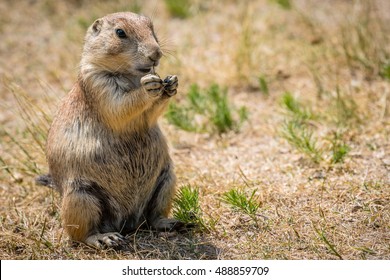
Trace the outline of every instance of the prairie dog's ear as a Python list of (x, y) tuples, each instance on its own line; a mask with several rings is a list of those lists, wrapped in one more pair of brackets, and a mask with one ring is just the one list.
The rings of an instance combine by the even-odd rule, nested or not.
[(95, 20), (95, 21), (92, 26), (92, 31), (94, 35), (98, 35), (100, 32), (102, 27), (103, 21), (102, 19), (99, 19)]

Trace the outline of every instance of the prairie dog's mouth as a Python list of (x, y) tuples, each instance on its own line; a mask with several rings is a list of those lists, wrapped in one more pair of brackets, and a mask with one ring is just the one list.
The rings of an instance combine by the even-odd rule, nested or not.
[(137, 68), (137, 71), (147, 74), (145, 73), (149, 73), (152, 69), (152, 67), (147, 67), (149, 68)]
[(155, 72), (155, 66), (143, 66), (136, 68), (136, 70), (144, 74), (152, 73), (153, 75)]

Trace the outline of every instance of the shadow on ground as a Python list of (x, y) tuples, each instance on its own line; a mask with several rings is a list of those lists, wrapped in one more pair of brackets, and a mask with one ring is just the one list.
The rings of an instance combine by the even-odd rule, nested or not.
[(220, 250), (216, 247), (208, 240), (207, 236), (199, 233), (188, 233), (182, 234), (174, 232), (175, 233), (157, 233), (146, 230), (144, 231), (139, 231), (126, 237), (129, 243), (127, 248), (124, 248), (123, 253), (127, 255), (128, 257), (138, 259), (198, 259), (218, 259)]

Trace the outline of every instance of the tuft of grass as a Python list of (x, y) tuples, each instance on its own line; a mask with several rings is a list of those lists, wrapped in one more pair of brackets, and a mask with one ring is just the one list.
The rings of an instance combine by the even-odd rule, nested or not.
[(221, 90), (219, 86), (214, 84), (210, 88), (208, 92), (211, 101), (214, 106), (209, 107), (210, 113), (210, 119), (215, 127), (219, 133), (223, 133), (233, 129), (235, 124), (232, 115), (232, 111), (229, 104), (227, 96), (227, 89)]
[(259, 84), (260, 90), (265, 96), (269, 96), (269, 89), (268, 84), (264, 76), (259, 76), (258, 80)]
[(130, 11), (134, 12), (135, 13), (141, 13), (142, 11), (142, 1), (138, 0), (134, 1), (131, 1), (130, 6)]
[(320, 163), (323, 159), (323, 151), (318, 147), (317, 140), (313, 135), (313, 131), (308, 128), (307, 126), (295, 120), (291, 120), (284, 123), (281, 135), (285, 139), (294, 147), (299, 151), (305, 154), (315, 163)]
[(188, 0), (164, 0), (165, 4), (171, 16), (183, 19), (187, 18), (191, 15), (190, 8), (190, 1)]
[[(17, 168), (25, 173), (31, 175), (37, 175), (42, 173), (35, 159), (34, 154), (29, 147), (26, 146), (25, 143), (21, 143), (20, 140), (15, 137), (4, 129), (1, 133), (8, 137), (10, 142), (16, 149), (12, 151), (8, 151), (10, 155), (16, 154), (16, 150), (24, 157), (20, 157), (14, 156), (15, 161), (19, 163), (19, 167), (15, 167), (12, 169), (17, 169)], [(4, 163), (4, 168), (8, 173), (11, 169), (2, 158), (1, 162)]]
[(197, 225), (201, 229), (206, 229), (208, 228), (202, 216), (202, 212), (199, 201), (199, 189), (191, 186), (192, 185), (187, 185), (181, 187), (178, 191), (173, 201), (173, 215), (176, 219), (188, 224), (193, 224)]
[(308, 109), (303, 107), (301, 103), (289, 92), (285, 92), (283, 96), (282, 97), (282, 106), (284, 106), (287, 111), (291, 113), (295, 119), (300, 120), (305, 120), (312, 119), (314, 118), (314, 114)]
[(186, 108), (174, 102), (171, 102), (168, 107), (168, 109), (165, 115), (165, 116), (169, 122), (170, 123), (179, 128), (186, 131), (194, 132), (198, 130), (198, 127), (195, 125), (194, 121), (191, 116), (191, 112)]
[(330, 242), (326, 236), (325, 232), (321, 229), (322, 230), (317, 229), (313, 223), (313, 228), (314, 230), (317, 234), (321, 241), (323, 241), (333, 254), (337, 256), (340, 260), (343, 260), (343, 258), (339, 252), (336, 249), (335, 245)]
[[(342, 163), (349, 152), (351, 148), (343, 141), (343, 137), (341, 130), (346, 127), (351, 123), (359, 122), (359, 117), (357, 113), (357, 105), (352, 98), (342, 94), (338, 88), (335, 96), (330, 96), (330, 103), (325, 115), (314, 115), (311, 109), (303, 106), (297, 99), (293, 97), (291, 93), (287, 92), (282, 96), (282, 106), (290, 113), (290, 117), (285, 121), (281, 131), (281, 136), (288, 141), (290, 145), (306, 155), (315, 163), (319, 163), (325, 159), (325, 153), (330, 154), (329, 164), (333, 164)], [(331, 124), (325, 122), (327, 119), (335, 123), (337, 127), (337, 131), (322, 137), (315, 137), (313, 129), (311, 127), (311, 122), (307, 122), (314, 120), (328, 126)], [(318, 147), (318, 140), (328, 140), (324, 142), (330, 142), (330, 145), (325, 145), (321, 148)]]
[(344, 161), (344, 159), (349, 152), (350, 151), (350, 147), (346, 144), (342, 143), (343, 144), (334, 144), (332, 150), (333, 154), (332, 155), (332, 162), (335, 163), (340, 163)]
[(199, 203), (199, 189), (188, 185), (180, 188), (177, 193), (174, 199), (173, 212), (173, 216), (177, 219), (183, 222), (188, 223), (196, 223), (200, 219), (201, 213), (201, 209)]
[(386, 79), (390, 81), (390, 62), (386, 63), (388, 64), (383, 65), (382, 69), (380, 73), (381, 76)]
[(253, 55), (255, 52), (257, 42), (253, 35), (257, 33), (254, 29), (253, 22), (254, 17), (253, 10), (250, 5), (246, 5), (244, 9), (241, 12), (240, 17), (241, 29), (239, 35), (237, 39), (237, 44), (236, 51), (234, 59), (234, 64), (236, 68), (236, 75), (241, 84), (249, 84), (253, 72), (257, 70), (257, 60), (254, 59)]
[(342, 93), (339, 87), (337, 87), (335, 92), (335, 96), (331, 98), (331, 106), (330, 111), (333, 111), (332, 114), (335, 118), (336, 124), (339, 126), (347, 126), (350, 124), (355, 124), (361, 122), (358, 112), (358, 106), (355, 101), (353, 97)]
[(375, 1), (362, 1), (358, 3), (360, 6), (354, 17), (345, 24), (340, 27), (341, 35), (342, 49), (348, 65), (352, 72), (357, 68), (362, 69), (369, 78), (377, 76), (380, 76), (384, 78), (388, 77), (386, 70), (389, 66), (390, 62), (390, 39), (388, 22), (381, 16), (379, 14)]
[(270, 1), (275, 3), (284, 9), (288, 10), (292, 9), (292, 4), (290, 0), (272, 0)]
[(226, 88), (223, 89), (219, 86), (215, 84), (211, 85), (208, 90), (201, 90), (198, 85), (194, 84), (191, 87), (184, 103), (182, 104), (171, 102), (165, 116), (170, 123), (186, 131), (199, 132), (215, 132), (219, 134), (225, 133), (231, 130), (238, 131), (241, 125), (248, 117), (248, 113), (246, 107), (241, 107), (237, 110), (232, 109), (232, 107), (229, 101)]
[(243, 190), (237, 189), (232, 189), (229, 191), (224, 193), (222, 197), (222, 201), (227, 204), (231, 206), (232, 208), (241, 212), (248, 215), (249, 217), (257, 223), (257, 212), (260, 206), (260, 202), (258, 202), (256, 194), (256, 190), (253, 191), (249, 197)]
[(334, 163), (342, 163), (349, 152), (351, 148), (342, 140), (342, 136), (340, 132), (335, 132), (332, 137), (330, 141), (331, 141), (331, 149), (332, 153), (331, 162)]
[[(15, 148), (7, 150), (5, 154), (17, 164), (13, 165), (7, 162), (6, 158), (1, 158), (1, 162), (4, 166), (4, 170), (8, 173), (16, 171), (20, 171), (26, 174), (33, 175), (41, 174), (42, 173), (37, 162), (37, 158), (45, 154), (45, 145), (51, 119), (47, 112), (42, 107), (38, 105), (29, 97), (28, 93), (14, 83), (5, 80), (5, 85), (12, 94), (17, 104), (15, 111), (23, 121), (25, 126), (21, 131), (11, 132), (4, 128), (0, 128), (0, 135), (3, 136), (3, 142), (14, 147)], [(15, 179), (14, 175), (11, 176)]]
[(88, 19), (85, 18), (87, 17), (80, 16), (77, 20), (78, 25), (84, 30), (87, 30), (88, 28), (91, 23)]

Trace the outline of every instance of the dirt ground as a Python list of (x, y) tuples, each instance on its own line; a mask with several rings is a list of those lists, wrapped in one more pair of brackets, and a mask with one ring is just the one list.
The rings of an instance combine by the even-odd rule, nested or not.
[[(309, 0), (207, 1), (199, 0), (189, 1), (183, 8), (187, 13), (182, 17), (170, 10), (166, 1), (66, 1), (33, 0), (29, 1), (0, 1), (0, 259), (390, 259), (390, 3), (385, 0), (367, 1), (339, 0), (319, 1)], [(134, 11), (151, 16), (165, 52), (158, 69), (159, 75), (175, 74), (179, 76), (180, 88), (174, 102), (183, 103), (191, 85), (195, 84), (204, 89), (215, 83), (227, 89), (229, 99), (233, 107), (246, 106), (249, 117), (238, 130), (220, 134), (209, 131), (200, 133), (184, 131), (169, 122), (165, 116), (159, 120), (168, 140), (178, 179), (178, 188), (190, 185), (199, 190), (203, 218), (209, 226), (208, 230), (167, 236), (147, 231), (139, 231), (127, 237), (129, 242), (128, 250), (97, 250), (71, 243), (61, 227), (60, 196), (52, 190), (36, 185), (33, 178), (47, 171), (44, 153), (46, 133), (61, 98), (65, 96), (75, 82), (86, 28), (97, 18), (116, 11)], [(222, 200), (224, 193), (234, 188), (250, 195), (254, 190), (259, 208), (254, 218), (233, 208)], [(285, 133), (286, 123), (298, 119), (320, 153), (318, 160), (313, 160), (313, 152), (289, 141)], [(290, 110), (284, 100), (288, 92), (300, 105), (299, 110)], [(346, 152), (335, 158), (344, 146)]]

